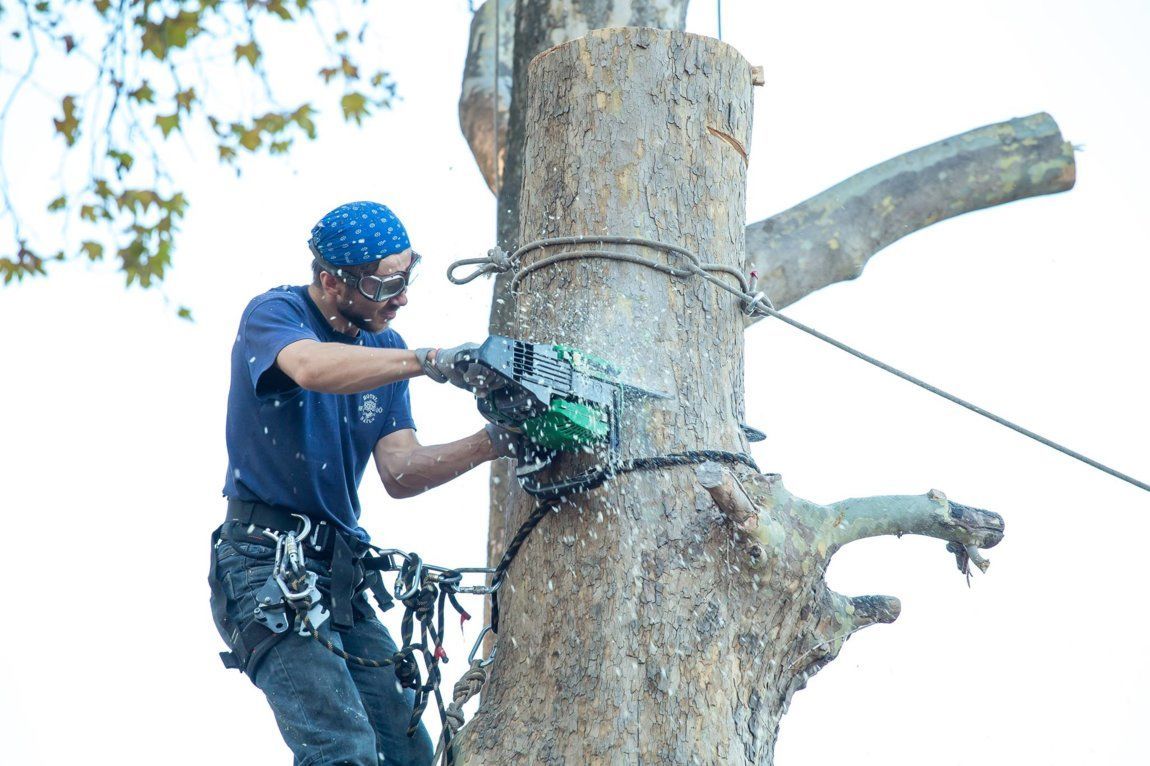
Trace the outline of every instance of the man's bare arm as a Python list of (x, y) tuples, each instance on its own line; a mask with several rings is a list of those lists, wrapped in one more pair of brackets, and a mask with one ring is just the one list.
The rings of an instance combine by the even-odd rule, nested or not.
[(440, 445), (420, 446), (412, 429), (404, 429), (388, 435), (377, 442), (374, 452), (377, 469), (388, 494), (395, 498), (411, 497), (448, 481), (487, 461), (494, 459), (500, 455), (485, 430), (456, 441)]
[(276, 365), (298, 385), (305, 389), (323, 393), (345, 394), (365, 391), (422, 374), (421, 366), (414, 351), (404, 349), (374, 348), (337, 343), (327, 343), (306, 339), (289, 344), (276, 356)]

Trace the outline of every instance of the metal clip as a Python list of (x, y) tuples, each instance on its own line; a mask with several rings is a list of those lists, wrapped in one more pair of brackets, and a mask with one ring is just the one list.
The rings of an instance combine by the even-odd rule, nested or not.
[(286, 605), (279, 584), (277, 572), (273, 574), (255, 595), (257, 603), (254, 612), (254, 620), (275, 633), (283, 633), (289, 628), (289, 621), (286, 614)]
[[(475, 657), (482, 645), (483, 640), (487, 634), (492, 630), (492, 626), (488, 625), (481, 631), (468, 656), (467, 661), (469, 665), (474, 663)], [(488, 667), (494, 662), (497, 650), (497, 644), (493, 648), (491, 654), (484, 660), (480, 662), (480, 667)]]
[[(395, 599), (401, 602), (413, 596), (421, 589), (424, 565), (417, 554), (409, 554), (396, 580), (394, 588)], [(408, 567), (412, 565), (414, 561), (414, 573), (411, 574), (407, 591), (401, 591), (402, 587), (409, 582), (406, 579)]]

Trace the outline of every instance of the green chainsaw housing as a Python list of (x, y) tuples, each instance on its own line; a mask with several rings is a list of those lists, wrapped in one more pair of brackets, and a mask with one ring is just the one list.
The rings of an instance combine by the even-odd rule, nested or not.
[(479, 410), (489, 421), (523, 432), (537, 448), (550, 451), (580, 451), (611, 439), (613, 424), (613, 412), (618, 403), (621, 388), (617, 380), (618, 371), (607, 362), (593, 355), (562, 345), (529, 343), (502, 336), (491, 336), (475, 353), (471, 363), (482, 368), (481, 378), (489, 393), (478, 399)]

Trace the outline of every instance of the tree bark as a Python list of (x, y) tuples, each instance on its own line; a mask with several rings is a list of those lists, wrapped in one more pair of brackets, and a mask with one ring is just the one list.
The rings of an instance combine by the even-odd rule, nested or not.
[(1054, 120), (1045, 112), (975, 129), (907, 153), (870, 168), (785, 211), (746, 227), (747, 272), (756, 271), (761, 288), (779, 309), (827, 285), (859, 276), (870, 256), (906, 235), (949, 217), (1020, 199), (1072, 189), (1076, 178), (1073, 145), (1064, 141)]
[[(840, 545), (867, 534), (927, 533), (978, 550), (1001, 538), (1001, 518), (951, 504), (938, 492), (918, 497), (869, 498), (820, 507), (787, 494), (777, 477), (739, 468), (682, 466), (621, 475), (596, 491), (574, 496), (542, 521), (511, 566), (500, 596), (499, 652), (479, 711), (456, 740), (461, 764), (548, 763), (770, 763), (779, 721), (794, 691), (836, 654), (851, 631), (897, 617), (898, 601), (884, 597), (845, 598), (826, 589), (821, 573)], [(733, 267), (743, 264), (745, 181), (751, 122), (751, 67), (733, 48), (713, 39), (650, 29), (598, 30), (537, 56), (529, 73), (519, 240), (590, 234), (645, 237), (688, 248), (706, 260)], [(503, 331), (528, 340), (569, 344), (610, 359), (630, 382), (671, 395), (631, 403), (624, 419), (622, 457), (654, 456), (690, 450), (747, 451), (739, 424), (743, 410), (742, 315), (737, 298), (704, 282), (679, 279), (632, 263), (585, 258), (556, 264), (527, 275)], [(508, 517), (492, 533), (496, 559), (535, 506), (527, 495), (505, 481), (495, 486), (493, 515)], [(611, 247), (658, 261), (667, 256), (639, 246)], [(562, 475), (579, 469), (580, 460), (564, 459), (555, 469)], [(526, 265), (548, 254), (537, 250), (524, 256)]]
[(474, 14), (470, 28), (469, 42), (458, 110), (462, 132), (490, 189), (498, 196), (503, 165), (506, 156), (508, 119), (513, 78), (513, 59), (515, 28), (515, 0), (488, 0)]
[[(513, 86), (506, 141), (500, 141), (507, 147), (503, 166), (506, 174), (498, 199), (497, 242), (506, 249), (512, 249), (519, 238), (520, 193), (523, 181), (524, 145), (527, 131), (526, 112), (527, 75), (529, 64), (535, 56), (548, 49), (583, 35), (589, 30), (610, 26), (623, 26), (683, 30), (689, 0), (579, 0), (548, 0), (544, 2), (517, 2), (514, 35)], [(509, 522), (510, 505), (506, 500), (508, 488), (513, 482), (512, 472), (506, 464), (498, 464), (492, 470), (491, 489), (492, 503), (489, 518), (489, 558), (496, 561), (501, 554), (500, 543)], [(511, 275), (500, 275), (495, 281), (488, 331), (495, 334), (508, 334), (514, 323), (515, 296), (506, 289)]]

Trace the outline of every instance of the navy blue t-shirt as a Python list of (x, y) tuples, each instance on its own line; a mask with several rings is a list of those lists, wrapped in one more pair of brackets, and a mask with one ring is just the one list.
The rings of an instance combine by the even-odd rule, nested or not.
[(339, 527), (367, 541), (367, 533), (357, 524), (361, 512), (357, 489), (377, 440), (397, 430), (413, 428), (407, 380), (355, 394), (320, 393), (301, 389), (274, 364), (278, 354), (285, 346), (303, 339), (385, 348), (407, 348), (399, 334), (390, 329), (375, 334), (362, 331), (354, 337), (333, 331), (303, 286), (275, 288), (251, 300), (243, 314), (232, 353), (226, 432), (229, 466), (223, 492), (228, 498), (266, 503), (335, 522)]

